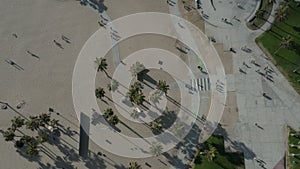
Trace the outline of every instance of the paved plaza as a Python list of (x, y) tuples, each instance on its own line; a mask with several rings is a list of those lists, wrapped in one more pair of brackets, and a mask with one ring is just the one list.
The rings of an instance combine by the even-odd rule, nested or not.
[[(104, 169), (125, 168), (133, 161), (137, 161), (144, 168), (183, 168), (190, 163), (187, 154), (197, 151), (196, 144), (204, 141), (214, 130), (225, 137), (225, 149), (229, 152), (244, 152), (246, 169), (261, 168), (254, 158), (262, 159), (266, 163), (265, 167), (269, 169), (280, 166), (286, 154), (286, 127), (290, 126), (297, 130), (300, 125), (300, 97), (286, 79), (257, 45), (254, 40), (272, 25), (275, 9), (281, 0), (275, 2), (269, 21), (260, 30), (252, 31), (245, 25), (254, 15), (261, 2), (257, 0), (214, 0), (208, 1), (200, 0), (200, 9), (196, 8), (196, 2), (190, 0), (185, 4), (177, 0), (168, 1), (130, 0), (84, 0), (80, 1), (70, 0), (0, 0), (0, 103), (8, 103), (8, 109), (1, 109), (0, 130), (9, 128), (10, 120), (15, 116), (27, 117), (47, 112), (52, 109), (52, 116), (58, 119), (62, 125), (60, 144), (44, 144), (44, 151), (39, 158), (29, 160), (18, 153), (12, 142), (6, 142), (1, 135), (0, 142), (0, 161), (2, 169), (55, 168), (95, 168)], [(176, 78), (170, 86), (175, 92), (168, 95), (180, 98), (181, 105), (176, 115), (190, 129), (185, 139), (179, 144), (177, 139), (168, 132), (154, 137), (146, 132), (146, 138), (140, 138), (139, 132), (148, 131), (142, 123), (149, 123), (161, 115), (160, 109), (166, 106), (167, 101), (155, 108), (151, 107), (146, 115), (139, 119), (133, 119), (128, 113), (132, 108), (124, 104), (123, 99), (132, 81), (128, 71), (135, 60), (140, 60), (148, 68), (165, 71)], [(121, 124), (122, 134), (107, 126), (107, 122), (102, 118), (101, 107), (107, 104), (93, 99), (95, 85), (106, 83), (104, 74), (97, 73), (93, 64), (96, 57), (108, 57), (108, 72), (123, 85), (118, 91), (109, 95), (117, 106), (115, 110), (122, 116), (121, 120), (128, 120), (135, 132), (125, 124)], [(84, 126), (78, 119), (82, 113), (91, 119), (96, 114), (100, 116), (100, 122), (90, 128), (90, 138), (88, 158), (84, 159), (78, 155), (80, 134), (79, 126)], [(164, 153), (158, 156), (152, 156), (148, 150), (152, 141), (161, 141)], [(141, 12), (157, 12), (154, 18), (136, 15), (133, 20), (122, 20), (122, 17)], [(151, 36), (139, 37), (137, 33), (146, 33), (174, 37), (180, 40), (160, 39)], [(270, 80), (261, 75), (267, 68), (272, 70), (273, 79)], [(181, 18), (186, 19), (199, 28), (193, 26)], [(152, 48), (145, 50), (147, 42)], [(132, 41), (128, 34), (136, 36)], [(101, 35), (101, 31), (106, 32), (108, 36)], [(185, 53), (183, 43), (188, 46)], [(173, 17), (163, 18), (171, 13)], [(220, 85), (226, 89), (220, 91)], [(15, 107), (21, 104), (20, 110)], [(230, 52), (231, 47), (236, 53)], [(217, 42), (211, 42), (211, 37)], [(124, 136), (127, 131), (130, 136)], [(165, 76), (157, 75), (160, 79)]]

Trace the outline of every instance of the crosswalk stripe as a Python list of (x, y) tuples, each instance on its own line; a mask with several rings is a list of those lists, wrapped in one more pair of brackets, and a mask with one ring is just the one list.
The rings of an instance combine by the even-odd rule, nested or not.
[(210, 79), (208, 78), (200, 78), (196, 79), (191, 79), (190, 82), (192, 89), (192, 90), (203, 91), (209, 91), (210, 89)]

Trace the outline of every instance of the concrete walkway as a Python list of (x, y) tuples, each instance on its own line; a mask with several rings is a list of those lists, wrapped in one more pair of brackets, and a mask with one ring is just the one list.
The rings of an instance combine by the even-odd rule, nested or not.
[[(256, 31), (249, 30), (246, 26), (246, 20), (251, 14), (256, 6), (257, 1), (251, 0), (237, 0), (233, 1), (214, 1), (215, 11), (211, 6), (210, 2), (202, 2), (203, 12), (199, 11), (199, 15), (207, 14), (209, 17), (205, 30), (208, 36), (213, 36), (217, 42), (223, 43), (225, 50), (232, 48), (237, 51), (233, 55), (233, 67), (234, 73), (228, 76), (234, 77), (234, 84), (237, 97), (237, 101), (239, 112), (239, 118), (233, 129), (227, 131), (228, 138), (227, 147), (229, 151), (243, 151), (245, 154), (245, 164), (247, 169), (259, 168), (258, 163), (254, 160), (254, 157), (264, 160), (266, 163), (265, 168), (274, 168), (277, 163), (282, 159), (285, 154), (285, 128), (288, 124), (297, 130), (300, 124), (300, 111), (299, 96), (289, 83), (270, 61), (267, 57), (255, 43), (255, 38), (269, 28), (274, 20), (274, 10), (278, 5), (280, 1), (275, 4), (268, 22), (260, 29)], [(273, 82), (261, 75), (265, 73), (265, 68), (274, 70), (273, 77)], [(269, 98), (264, 97), (262, 93), (267, 93)], [(227, 18), (228, 24), (223, 21), (222, 18)], [(252, 50), (247, 52), (243, 51), (244, 48)], [(243, 144), (234, 145), (235, 141)]]

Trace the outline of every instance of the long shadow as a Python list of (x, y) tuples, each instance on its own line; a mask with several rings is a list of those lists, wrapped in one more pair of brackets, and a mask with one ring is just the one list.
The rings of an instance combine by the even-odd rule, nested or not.
[[(63, 158), (60, 156), (55, 155), (55, 153), (48, 149), (46, 150), (49, 152), (51, 151), (52, 157), (56, 157), (53, 159), (55, 164), (55, 168), (73, 168), (75, 167), (71, 164), (74, 162), (77, 162), (82, 160), (78, 154), (78, 149), (68, 143), (64, 140), (60, 138), (57, 138), (56, 141), (56, 146), (63, 155)], [(98, 167), (99, 168), (104, 168), (106, 167), (103, 161), (104, 160), (100, 158), (99, 159), (97, 155), (93, 153), (92, 156), (90, 154), (89, 157), (84, 160), (85, 164), (88, 168)], [(46, 166), (40, 163), (41, 168)], [(46, 165), (49, 166), (48, 164)]]
[(284, 57), (285, 56), (280, 55), (277, 53), (274, 55), (278, 56), (287, 62), (295, 66), (298, 66), (296, 63), (292, 62)]
[(184, 112), (191, 114), (189, 115), (197, 119), (197, 115), (194, 115), (193, 112), (192, 112), (187, 108), (183, 106), (175, 100), (169, 96), (167, 94), (166, 96), (168, 100), (169, 101), (180, 108), (181, 110), (186, 111)]
[(121, 121), (120, 122), (121, 124), (127, 128), (132, 132), (138, 136), (139, 138), (143, 138), (143, 136), (142, 136), (130, 127), (125, 123)]
[(100, 168), (98, 169), (106, 168), (106, 165), (104, 164), (104, 160), (98, 156), (98, 155), (94, 153), (90, 153), (90, 155), (88, 159), (86, 160), (85, 165), (88, 168)]
[[(131, 141), (126, 137), (121, 134), (120, 136), (127, 140), (129, 142), (133, 145), (137, 147), (144, 153), (148, 153), (149, 152), (145, 151), (143, 147), (141, 147), (135, 143)], [(150, 146), (152, 144), (143, 138), (141, 139), (145, 140), (148, 144), (149, 143)]]
[[(185, 137), (183, 141), (177, 145), (175, 147), (178, 153), (183, 153), (185, 157), (185, 159), (192, 161), (195, 157), (195, 152), (196, 154), (195, 147), (197, 147), (200, 134), (199, 136), (200, 131), (201, 132), (200, 128), (196, 125), (193, 125), (191, 130), (189, 132)], [(169, 163), (179, 168), (190, 168), (190, 165), (185, 163), (184, 162), (182, 159), (179, 159), (178, 154), (171, 154), (167, 152), (166, 152), (162, 154), (165, 158), (167, 158)]]
[(187, 165), (183, 163), (184, 162), (180, 159), (178, 157), (176, 154), (172, 154), (168, 152), (163, 153), (161, 154), (168, 160), (168, 164), (169, 162), (170, 164), (179, 168), (187, 168)]
[(106, 124), (106, 123), (105, 119), (102, 117), (103, 116), (98, 113), (98, 111), (97, 113), (95, 109), (92, 109), (92, 111), (93, 111), (91, 124), (95, 126), (98, 124)]
[(161, 119), (164, 123), (163, 124), (163, 128), (166, 129), (170, 128), (173, 124), (175, 121), (177, 117), (175, 112), (173, 111), (166, 111), (162, 113), (162, 115), (157, 119)]
[(80, 4), (83, 5), (88, 5), (94, 9), (98, 11), (98, 13), (104, 13), (102, 12), (107, 10), (107, 8), (104, 4), (104, 0), (80, 0)]
[(2, 103), (8, 106), (6, 107), (8, 107), (20, 116), (25, 119), (27, 120), (29, 119), (15, 109), (7, 103)]
[(66, 155), (66, 159), (69, 161), (78, 161), (80, 160), (80, 156), (78, 155), (78, 151), (73, 149), (74, 148), (71, 148), (68, 146), (64, 144), (60, 144), (56, 146), (58, 147), (58, 149), (63, 153)]
[(59, 129), (63, 134), (69, 136), (69, 138), (71, 138), (74, 142), (79, 143), (75, 138), (72, 137), (76, 134), (79, 135), (78, 133), (71, 130), (70, 131), (70, 127), (67, 128), (67, 129), (63, 126), (60, 127), (63, 129)]
[(210, 0), (212, 6), (214, 10), (215, 12), (216, 10), (216, 6), (215, 8), (214, 1), (212, 0)]
[(300, 27), (293, 26), (293, 29), (298, 32), (299, 35), (300, 33)]
[[(142, 82), (144, 81), (142, 80), (145, 80), (150, 83), (156, 86), (157, 85), (157, 81), (147, 74), (149, 71), (150, 70), (145, 69), (147, 70), (144, 70), (141, 76), (140, 75), (138, 80)], [(152, 86), (151, 88), (153, 88)]]
[(19, 65), (15, 62), (11, 60), (5, 60), (7, 63), (19, 70), (24, 70), (24, 68)]
[[(44, 169), (51, 169), (58, 168), (73, 169), (74, 167), (73, 162), (80, 162), (78, 161), (84, 162), (86, 167), (91, 168), (106, 168), (103, 159), (100, 158), (94, 153), (87, 158), (83, 160), (81, 158), (78, 154), (78, 149), (75, 147), (69, 144), (67, 141), (60, 137), (61, 136), (60, 134), (56, 134), (52, 135), (50, 133), (48, 142), (47, 143), (58, 148), (58, 149), (62, 154), (63, 155), (59, 155), (50, 149), (50, 147), (46, 146), (48, 144), (40, 144), (39, 143), (38, 148), (40, 152), (38, 155), (32, 157), (26, 154), (26, 147), (28, 146), (25, 146), (16, 150), (21, 156), (25, 158), (29, 161), (31, 162), (35, 162), (40, 166), (37, 168)], [(40, 153), (44, 153), (43, 154), (54, 162), (54, 166), (49, 163), (43, 163), (41, 159), (41, 157), (42, 157)], [(58, 130), (58, 132), (63, 134), (69, 136), (69, 132), (68, 133), (69, 128), (65, 128)], [(69, 131), (73, 134), (74, 134), (74, 131)], [(116, 164), (111, 164), (112, 166)], [(109, 160), (108, 163), (110, 163)]]
[(282, 35), (280, 35), (280, 34), (276, 32), (271, 29), (265, 32), (268, 33), (274, 37), (279, 40), (282, 40)]
[(39, 154), (35, 156), (30, 156), (26, 154), (26, 152), (25, 147), (23, 147), (18, 149), (15, 151), (19, 153), (19, 155), (20, 155), (26, 159), (31, 162), (37, 162), (41, 160), (41, 155)]
[(112, 99), (106, 96), (106, 97), (108, 100), (116, 105), (129, 114), (131, 113), (129, 112), (120, 105), (112, 100)]
[[(272, 28), (269, 30), (276, 29), (277, 29), (281, 31), (281, 32), (285, 32), (283, 33), (290, 35), (288, 34), (293, 34), (283, 29), (279, 26), (275, 23), (277, 22), (273, 23), (272, 23), (267, 20), (264, 20), (271, 25), (272, 25)], [(282, 22), (286, 25), (294, 28), (294, 26), (289, 24), (285, 22)], [(292, 37), (296, 37), (298, 40), (300, 38), (300, 37), (299, 37), (295, 35)], [(278, 35), (282, 37), (282, 36), (278, 34)]]
[[(292, 35), (293, 33), (292, 32), (288, 32), (283, 29), (280, 27), (276, 25), (274, 25), (274, 29), (275, 28), (281, 31), (282, 32), (283, 32), (288, 35)], [(294, 34), (292, 37), (298, 39), (300, 39), (300, 37)], [(290, 25), (288, 26), (293, 26), (291, 25)]]
[(141, 82), (148, 87), (153, 90), (155, 89), (155, 88), (144, 81), (142, 80), (143, 81), (139, 81)]
[(117, 169), (126, 169), (128, 168), (121, 164), (117, 164), (113, 166)]
[[(299, 54), (300, 56), (300, 45), (296, 43), (295, 43), (293, 47), (292, 46), (292, 50), (294, 50), (298, 56)], [(300, 30), (300, 27), (299, 28)]]
[[(226, 141), (230, 142), (234, 149), (238, 151), (236, 152), (242, 152), (244, 154), (244, 158), (248, 160), (252, 160), (255, 156), (256, 157), (255, 153), (247, 147), (244, 143), (237, 141), (232, 141), (228, 136), (228, 134), (226, 130), (220, 125), (219, 124), (217, 128), (214, 133), (215, 134), (222, 135), (224, 137), (224, 141)], [(234, 163), (238, 163), (239, 160), (237, 159), (231, 159), (232, 157), (230, 156), (226, 156), (228, 160), (233, 162)], [(233, 152), (232, 154), (234, 154)]]
[(53, 160), (56, 158), (56, 154), (50, 149), (45, 145), (41, 144), (43, 145), (40, 147), (41, 152), (42, 152), (47, 155), (47, 156)]
[(298, 13), (300, 13), (300, 11), (297, 9), (290, 5), (289, 4), (289, 8), (293, 10)]
[(55, 169), (55, 166), (54, 166), (49, 163), (47, 163), (45, 164), (39, 161), (36, 163), (38, 163), (40, 167), (37, 169)]
[[(95, 111), (94, 111), (92, 116), (95, 116), (95, 118), (92, 118), (92, 124), (96, 124), (94, 125), (101, 123), (104, 123), (105, 125), (106, 121), (105, 123), (103, 121), (104, 120), (106, 120), (102, 118), (104, 117), (100, 117), (101, 115)], [(119, 123), (120, 123), (131, 131), (139, 137), (143, 139), (143, 136), (142, 136), (133, 129), (130, 127), (125, 123), (120, 120)]]
[(63, 114), (59, 112), (54, 110), (53, 108), (49, 108), (50, 113), (57, 113), (55, 114), (67, 121), (75, 127), (77, 127), (77, 124), (76, 124), (69, 119), (62, 115)]
[(71, 161), (64, 160), (62, 157), (58, 156), (57, 156), (54, 162), (56, 167), (59, 168), (64, 168), (71, 169), (75, 167), (73, 166)]

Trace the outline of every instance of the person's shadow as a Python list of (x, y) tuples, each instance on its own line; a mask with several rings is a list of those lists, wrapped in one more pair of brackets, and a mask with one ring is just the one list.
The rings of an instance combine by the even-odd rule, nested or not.
[(87, 5), (87, 4), (92, 7), (92, 8), (96, 10), (100, 13), (104, 13), (102, 12), (107, 10), (107, 8), (104, 4), (104, 0), (80, 0), (80, 4), (83, 5)]

